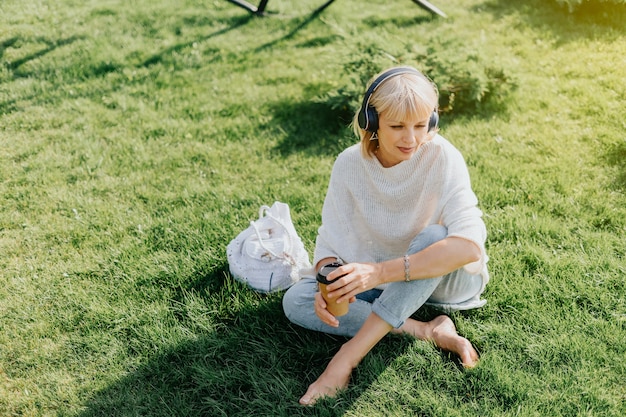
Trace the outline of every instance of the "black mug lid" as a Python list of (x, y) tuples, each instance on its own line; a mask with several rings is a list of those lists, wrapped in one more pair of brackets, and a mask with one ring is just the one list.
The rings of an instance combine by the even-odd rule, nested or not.
[(343, 265), (342, 263), (338, 262), (332, 262), (321, 267), (317, 274), (317, 280), (318, 282), (326, 285), (330, 284), (345, 275), (338, 277), (334, 280), (328, 280), (326, 277), (333, 271)]

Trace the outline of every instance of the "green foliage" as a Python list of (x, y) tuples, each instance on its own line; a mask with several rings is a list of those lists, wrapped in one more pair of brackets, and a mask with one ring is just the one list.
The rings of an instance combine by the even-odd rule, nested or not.
[(440, 39), (436, 38), (428, 42), (427, 51), (423, 53), (405, 52), (395, 56), (375, 46), (359, 44), (344, 66), (344, 84), (319, 96), (314, 100), (324, 103), (348, 120), (360, 107), (365, 87), (374, 75), (389, 67), (403, 64), (415, 66), (432, 79), (438, 87), (440, 95), (440, 109), (442, 113), (470, 113), (489, 107), (493, 109), (504, 106), (506, 99), (516, 87), (516, 81), (504, 68), (493, 65), (477, 50), (468, 49), (459, 39)]
[(555, 0), (559, 5), (563, 5), (567, 6), (569, 11), (572, 12), (584, 6), (587, 9), (593, 9), (597, 10), (600, 9), (608, 4), (619, 5), (626, 5), (626, 0)]
[(509, 95), (517, 86), (513, 76), (507, 74), (507, 71), (492, 64), (479, 51), (466, 48), (458, 41), (448, 41), (429, 46), (428, 51), (424, 54), (417, 56), (416, 60), (424, 73), (428, 74), (438, 86), (440, 94), (440, 106), (442, 112), (469, 113), (490, 106), (498, 112), (498, 105), (503, 105)]
[(360, 107), (366, 85), (374, 75), (398, 62), (396, 58), (372, 45), (357, 44), (354, 50), (359, 51), (352, 54), (343, 65), (343, 72), (340, 78), (341, 85), (321, 94), (313, 99), (316, 102), (325, 104), (337, 112), (338, 116), (347, 121), (351, 121), (355, 113)]

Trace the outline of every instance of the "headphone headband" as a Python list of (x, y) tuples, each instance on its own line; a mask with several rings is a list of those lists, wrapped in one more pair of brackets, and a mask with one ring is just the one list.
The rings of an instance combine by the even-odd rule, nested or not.
[[(397, 67), (384, 72), (373, 81), (367, 90), (364, 96), (361, 108), (358, 115), (358, 123), (360, 128), (369, 132), (375, 133), (378, 129), (378, 113), (374, 107), (370, 105), (370, 101), (373, 94), (382, 83), (393, 77), (404, 74), (412, 74), (424, 77), (420, 72), (415, 69), (408, 67)], [(438, 125), (438, 115), (436, 109), (434, 109), (429, 121), (428, 131), (431, 131)]]

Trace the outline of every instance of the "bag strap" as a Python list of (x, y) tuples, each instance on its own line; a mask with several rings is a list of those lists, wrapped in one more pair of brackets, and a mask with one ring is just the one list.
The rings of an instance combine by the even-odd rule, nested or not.
[(282, 227), (286, 233), (284, 234), (287, 244), (287, 249), (284, 254), (279, 255), (275, 253), (270, 249), (264, 245), (262, 236), (257, 226), (253, 220), (250, 223), (254, 230), (258, 238), (259, 245), (265, 250), (273, 256), (279, 258), (288, 259), (291, 263), (293, 260), (289, 253), (292, 248), (292, 243), (291, 236), (287, 227), (282, 221), (269, 213), (270, 207), (265, 205), (260, 207), (259, 215), (259, 219), (262, 219), (264, 217), (268, 217)]

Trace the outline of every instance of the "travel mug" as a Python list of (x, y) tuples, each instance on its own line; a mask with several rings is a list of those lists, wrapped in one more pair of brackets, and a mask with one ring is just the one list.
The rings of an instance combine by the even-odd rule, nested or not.
[(342, 316), (348, 313), (349, 305), (349, 301), (345, 301), (337, 304), (336, 299), (330, 301), (327, 296), (327, 286), (343, 276), (343, 275), (333, 280), (328, 281), (327, 277), (330, 273), (341, 266), (343, 265), (337, 261), (323, 266), (318, 272), (317, 275), (318, 286), (323, 297), (327, 304), (327, 310), (336, 317)]

